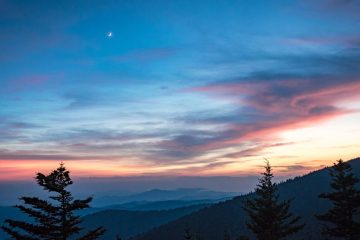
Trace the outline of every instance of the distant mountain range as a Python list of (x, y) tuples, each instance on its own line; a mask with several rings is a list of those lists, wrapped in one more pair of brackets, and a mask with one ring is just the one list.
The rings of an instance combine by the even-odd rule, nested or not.
[[(120, 233), (122, 237), (129, 237), (146, 231), (176, 219), (210, 205), (230, 198), (235, 193), (225, 193), (217, 192), (201, 189), (185, 189), (165, 190), (156, 189), (123, 197), (110, 198), (112, 203), (117, 199), (117, 204), (86, 209), (79, 212), (83, 217), (84, 220), (83, 227), (88, 228), (95, 226), (102, 225), (108, 230), (102, 239), (114, 239), (116, 234)], [(28, 217), (13, 207), (4, 206), (0, 208), (0, 226), (6, 218), (31, 221)], [(0, 229), (0, 239), (6, 239), (6, 234)], [(169, 200), (155, 201), (158, 199), (178, 199), (176, 200)], [(205, 197), (210, 199), (199, 199)], [(106, 201), (100, 201), (103, 203)]]
[[(185, 189), (165, 190), (155, 189), (145, 192), (122, 197), (115, 196), (99, 200), (102, 204), (108, 201), (115, 204), (93, 208), (82, 211), (83, 221), (82, 226), (86, 229), (102, 226), (106, 228), (107, 232), (101, 239), (113, 240), (118, 233), (123, 239), (142, 240), (183, 240), (184, 229), (189, 227), (192, 232), (206, 240), (218, 240), (223, 238), (224, 231), (228, 232), (233, 239), (239, 235), (246, 235), (251, 237), (251, 234), (245, 226), (247, 220), (242, 208), (243, 199), (254, 197), (252, 193), (243, 196), (233, 197), (234, 193), (222, 193), (199, 189)], [(306, 225), (305, 229), (286, 240), (323, 240), (320, 234), (320, 223), (315, 219), (314, 214), (326, 211), (331, 206), (329, 202), (318, 198), (319, 193), (330, 191), (328, 169), (325, 168), (311, 173), (279, 184), (280, 199), (293, 199), (291, 211), (300, 216)], [(26, 219), (26, 217), (12, 207), (0, 207), (0, 224), (5, 218)], [(360, 158), (350, 161), (356, 176), (360, 177)], [(4, 233), (0, 231), (0, 239), (6, 239)]]
[(154, 189), (147, 191), (130, 195), (124, 196), (108, 196), (96, 197), (92, 203), (93, 206), (98, 207), (107, 206), (117, 204), (127, 203), (132, 202), (142, 202), (144, 201), (149, 202), (153, 202), (174, 200), (189, 201), (206, 199), (211, 200), (233, 197), (241, 193), (227, 192), (218, 192), (200, 188), (178, 188), (180, 189), (168, 190), (158, 189)]
[[(100, 239), (115, 239), (115, 236), (120, 233), (122, 237), (128, 237), (136, 235), (191, 213), (216, 202), (216, 200), (198, 200), (194, 201), (170, 201), (148, 202), (132, 202), (100, 208), (91, 208), (79, 212), (83, 217), (82, 227), (86, 229), (91, 229), (100, 225), (106, 228), (108, 232)], [(19, 220), (33, 221), (14, 207), (0, 207), (0, 227), (5, 219), (9, 218)], [(0, 239), (6, 239), (7, 235), (0, 229)]]
[(78, 213), (83, 216), (106, 210), (116, 210), (139, 211), (145, 211), (164, 210), (168, 210), (185, 207), (196, 205), (208, 205), (216, 203), (222, 201), (230, 199), (232, 197), (226, 197), (228, 198), (214, 199), (190, 200), (177, 200), (155, 201), (138, 201), (128, 202), (120, 204), (117, 204), (101, 207), (85, 209)]
[(226, 197), (228, 198), (214, 199), (191, 200), (177, 200), (155, 201), (137, 201), (120, 204), (116, 205), (112, 205), (101, 208), (95, 208), (97, 211), (107, 209), (129, 210), (130, 211), (142, 211), (163, 210), (167, 210), (184, 207), (195, 205), (206, 204), (206, 205), (211, 204), (230, 199), (230, 197)]
[[(138, 240), (183, 240), (184, 229), (188, 227), (196, 234), (207, 240), (217, 240), (222, 239), (225, 230), (234, 238), (241, 234), (251, 236), (250, 232), (245, 226), (247, 218), (242, 208), (242, 202), (247, 198), (251, 198), (254, 194), (250, 194), (234, 198), (234, 199), (212, 205), (191, 214), (178, 219), (154, 229), (133, 239)], [(303, 222), (307, 224), (304, 229), (299, 233), (291, 237), (286, 240), (322, 240), (320, 233), (321, 224), (315, 219), (314, 214), (321, 213), (327, 210), (331, 204), (328, 201), (318, 198), (319, 193), (330, 191), (329, 183), (330, 179), (328, 170), (326, 168), (279, 184), (279, 193), (281, 199), (293, 199), (292, 210), (294, 213), (301, 216)], [(350, 161), (355, 175), (360, 178), (360, 158)]]

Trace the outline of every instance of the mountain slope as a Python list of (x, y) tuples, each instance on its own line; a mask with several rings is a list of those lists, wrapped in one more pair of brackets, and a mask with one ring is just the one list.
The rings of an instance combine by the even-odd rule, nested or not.
[[(155, 201), (135, 201), (112, 205), (101, 207), (93, 208), (93, 207), (79, 211), (79, 215), (83, 216), (92, 214), (98, 212), (108, 210), (117, 210), (140, 211), (148, 211), (163, 210), (167, 210), (185, 207), (202, 204), (203, 205), (208, 205), (212, 204), (217, 203), (224, 200), (230, 199), (230, 197), (225, 198), (213, 200), (214, 199), (191, 200), (177, 200)], [(2, 215), (0, 211), (0, 220)]]
[[(109, 208), (99, 209), (90, 209), (89, 214), (84, 216), (85, 211), (81, 211), (81, 215), (84, 215), (82, 226), (86, 229), (92, 229), (101, 225), (107, 229), (106, 235), (100, 239), (115, 239), (116, 234), (120, 234), (124, 237), (133, 236), (137, 234), (142, 233), (153, 228), (171, 221), (198, 210), (211, 204), (209, 200), (199, 201), (179, 202), (178, 201), (172, 202), (160, 202), (142, 203), (145, 205), (133, 206), (133, 204), (129, 203), (125, 206), (119, 205), (119, 209), (112, 208), (117, 206), (109, 206)], [(34, 221), (14, 207), (0, 207), (0, 227), (6, 218), (7, 218), (31, 222)], [(0, 239), (6, 239), (8, 235), (0, 229)], [(156, 207), (167, 207), (170, 209), (159, 209), (155, 210)], [(124, 210), (125, 207), (132, 207), (132, 210)], [(146, 209), (148, 210), (135, 210), (137, 207)], [(174, 206), (182, 205), (185, 204), (185, 206), (175, 208)], [(120, 209), (120, 208), (124, 207), (124, 209)]]
[(213, 200), (213, 199), (191, 200), (177, 200), (155, 201), (137, 201), (120, 204), (107, 206), (103, 208), (98, 208), (97, 210), (117, 209), (118, 210), (141, 211), (163, 210), (167, 210), (195, 205), (202, 204), (213, 204), (224, 200), (231, 199), (229, 196), (228, 198), (220, 199)]
[[(152, 230), (136, 238), (136, 240), (166, 240), (170, 239), (175, 240), (183, 240), (183, 232), (185, 228), (190, 227), (192, 231), (207, 240), (215, 240), (222, 239), (224, 231), (228, 231), (233, 238), (241, 234), (251, 236), (249, 232), (245, 227), (246, 217), (242, 208), (242, 201), (248, 197), (252, 197), (252, 194), (243, 196), (234, 198), (234, 199), (213, 205), (194, 213), (176, 220)], [(322, 239), (320, 235), (320, 223), (315, 219), (314, 214), (324, 212), (331, 205), (325, 200), (319, 199), (318, 195), (322, 192), (330, 191), (329, 182), (330, 178), (328, 173), (328, 169), (324, 169), (308, 174), (302, 177), (298, 177), (292, 180), (279, 184), (280, 199), (294, 199), (291, 210), (296, 214), (301, 216), (306, 225), (305, 229), (297, 234), (288, 239), (295, 240), (305, 239), (309, 240), (314, 239), (318, 240)], [(360, 158), (350, 161), (356, 176), (360, 177)]]
[(121, 204), (131, 202), (140, 202), (145, 201), (149, 202), (160, 201), (166, 201), (177, 200), (188, 201), (201, 200), (206, 199), (213, 200), (232, 197), (239, 195), (239, 193), (227, 192), (219, 192), (198, 188), (178, 188), (180, 189), (167, 190), (159, 189), (155, 189), (130, 195), (122, 196), (108, 196), (96, 197), (92, 203), (93, 206), (98, 207), (102, 207), (117, 204)]
[(179, 218), (183, 216), (187, 215), (207, 206), (206, 204), (200, 204), (191, 206), (173, 209), (169, 210), (147, 211), (143, 211), (111, 210), (107, 210), (88, 215), (83, 218), (83, 222), (81, 225), (86, 229), (93, 229), (99, 226), (103, 226), (107, 230), (104, 236), (99, 239), (114, 239), (117, 234), (121, 235), (122, 238), (127, 238), (146, 231)]

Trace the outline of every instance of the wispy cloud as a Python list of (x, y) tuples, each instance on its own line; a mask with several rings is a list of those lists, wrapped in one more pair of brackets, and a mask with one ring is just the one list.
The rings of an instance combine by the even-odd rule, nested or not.
[[(61, 161), (97, 162), (89, 174), (97, 167), (112, 173), (117, 171), (155, 174), (197, 172), (204, 174), (231, 173), (254, 170), (255, 162), (273, 153), (281, 160), (275, 163), (283, 173), (307, 171), (315, 165), (297, 161), (301, 156), (294, 148), (308, 147), (306, 137), (292, 138), (284, 134), (308, 127), (320, 128), (327, 122), (342, 118), (351, 119), (342, 125), (354, 125), (354, 135), (358, 130), (353, 116), (359, 112), (360, 74), (360, 34), (358, 29), (359, 1), (326, 0), (322, 1), (296, 1), (292, 4), (281, 1), (261, 1), (260, 5), (251, 1), (209, 2), (205, 5), (195, 2), (188, 4), (161, 1), (149, 4), (118, 1), (86, 3), (42, 4), (2, 1), (0, 14), (3, 30), (0, 34), (0, 44), (4, 49), (0, 54), (0, 62), (5, 65), (0, 73), (1, 88), (0, 105), (0, 160), (29, 162)], [(355, 146), (356, 137), (351, 137), (341, 146)], [(113, 38), (109, 39), (105, 34), (113, 31)], [(335, 149), (333, 142), (326, 149)], [(354, 148), (345, 152), (355, 153)], [(313, 153), (307, 160), (315, 158)]]

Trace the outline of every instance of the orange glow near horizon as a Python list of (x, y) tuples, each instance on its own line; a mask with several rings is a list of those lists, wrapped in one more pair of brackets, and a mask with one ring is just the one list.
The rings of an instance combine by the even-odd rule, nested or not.
[[(277, 133), (277, 136), (281, 141), (289, 144), (265, 146), (252, 156), (244, 156), (230, 160), (223, 156), (222, 152), (219, 154), (215, 152), (209, 155), (202, 156), (203, 160), (196, 163), (159, 165), (141, 164), (134, 165), (131, 160), (127, 161), (123, 159), (118, 161), (112, 160), (65, 160), (66, 167), (71, 171), (74, 177), (105, 177), (128, 176), (154, 175), (205, 176), (226, 176), (255, 175), (262, 171), (262, 166), (265, 158), (269, 159), (274, 168), (276, 174), (284, 176), (291, 176), (300, 175), (332, 164), (335, 160), (340, 159), (348, 160), (359, 156), (360, 142), (360, 127), (354, 130), (353, 122), (356, 121), (360, 122), (360, 113), (354, 113), (332, 119), (328, 121), (316, 122), (316, 125), (295, 129), (288, 129)], [(29, 180), (33, 178), (36, 172), (49, 172), (58, 166), (59, 161), (51, 160), (0, 160), (0, 181), (21, 180)], [(217, 154), (219, 155), (219, 166), (212, 167), (207, 164), (207, 159), (216, 158)]]
[[(283, 145), (266, 147), (258, 152), (256, 156), (241, 157), (226, 164), (226, 158), (223, 159), (225, 164), (215, 168), (208, 167), (206, 164), (185, 164), (177, 165), (175, 164), (162, 166), (150, 165), (146, 166), (141, 164), (135, 165), (123, 161), (97, 160), (65, 160), (66, 167), (72, 172), (73, 177), (104, 177), (127, 176), (154, 175), (172, 175), (191, 176), (195, 175), (200, 176), (224, 176), (255, 175), (262, 171), (262, 166), (265, 158), (269, 159), (277, 175), (300, 175), (332, 164), (335, 160), (340, 158), (348, 160), (359, 156), (360, 142), (360, 128), (355, 130), (350, 123), (355, 120), (360, 122), (360, 113), (339, 117), (330, 121), (324, 122), (319, 125), (303, 128), (283, 131), (277, 135), (282, 141), (292, 143)], [(23, 180), (32, 180), (36, 172), (49, 172), (58, 166), (59, 161), (51, 160), (0, 160), (0, 181)], [(286, 168), (292, 168), (291, 172)]]
[(4, 48), (0, 53), (0, 181), (33, 180), (36, 172), (47, 173), (56, 168), (62, 160), (74, 178), (148, 176), (161, 178), (167, 176), (255, 176), (263, 171), (264, 159), (268, 159), (274, 170), (274, 174), (283, 178), (297, 176), (330, 165), (338, 159), (349, 160), (360, 156), (360, 56), (359, 5), (353, 1), (328, 0), (315, 3), (268, 1), (259, 4), (254, 1), (220, 1), (192, 2), (181, 7), (183, 1), (153, 1), (145, 4), (134, 1), (97, 1), (90, 5), (82, 0), (74, 7), (73, 1), (63, 1), (60, 7), (31, 1), (0, 1), (0, 46)]

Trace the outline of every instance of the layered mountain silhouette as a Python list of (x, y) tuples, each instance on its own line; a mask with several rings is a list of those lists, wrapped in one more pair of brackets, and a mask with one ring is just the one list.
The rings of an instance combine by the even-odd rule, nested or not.
[[(137, 240), (183, 240), (184, 228), (190, 228), (193, 234), (199, 236), (203, 239), (208, 240), (217, 240), (222, 239), (225, 231), (229, 233), (232, 238), (242, 235), (252, 236), (246, 226), (247, 217), (242, 208), (242, 202), (247, 198), (253, 197), (252, 193), (233, 199), (209, 206), (198, 211), (156, 228), (135, 238)], [(327, 168), (325, 168), (306, 175), (289, 180), (278, 185), (280, 197), (280, 199), (293, 199), (292, 207), (291, 211), (302, 217), (302, 221), (306, 224), (305, 228), (297, 234), (289, 238), (289, 240), (300, 240), (304, 239), (309, 240), (319, 240), (323, 239), (320, 234), (321, 225), (313, 215), (325, 212), (330, 207), (330, 203), (323, 199), (318, 198), (319, 193), (330, 191), (330, 176)], [(354, 174), (360, 178), (360, 158), (349, 161), (353, 169)]]
[(231, 197), (225, 197), (227, 198), (216, 199), (212, 199), (190, 200), (177, 200), (155, 201), (137, 201), (129, 202), (121, 204), (110, 205), (105, 207), (99, 208), (89, 209), (93, 212), (97, 212), (102, 210), (115, 209), (119, 210), (140, 211), (165, 210), (169, 210), (172, 209), (185, 207), (194, 205), (205, 204), (207, 205), (215, 203), (233, 198)]
[[(100, 239), (114, 239), (118, 233), (123, 239), (142, 240), (183, 240), (184, 228), (190, 228), (193, 234), (201, 237), (205, 240), (217, 240), (222, 239), (225, 231), (234, 239), (240, 235), (252, 236), (244, 224), (247, 220), (242, 207), (242, 202), (247, 198), (253, 197), (252, 193), (246, 195), (235, 197), (229, 200), (229, 193), (224, 193), (223, 199), (212, 199), (223, 195), (202, 189), (155, 190), (133, 195), (127, 199), (133, 201), (97, 208), (93, 208), (82, 212), (83, 220), (82, 227), (90, 229), (100, 225), (106, 228), (108, 232)], [(293, 199), (291, 212), (301, 216), (303, 222), (307, 224), (302, 231), (287, 239), (292, 240), (323, 240), (320, 234), (321, 225), (313, 215), (325, 212), (330, 206), (330, 202), (317, 198), (320, 193), (330, 191), (330, 178), (328, 169), (324, 168), (306, 175), (278, 184), (280, 199)], [(31, 221), (16, 209), (9, 207), (0, 207), (0, 223), (6, 218)], [(354, 174), (360, 179), (360, 158), (349, 161), (353, 169)], [(6, 234), (0, 230), (0, 239), (6, 239)], [(207, 199), (197, 199), (201, 197), (207, 197)]]
[(139, 202), (141, 205), (141, 202), (148, 202), (171, 201), (175, 200), (184, 201), (190, 201), (207, 199), (210, 200), (214, 200), (223, 198), (227, 198), (239, 195), (239, 193), (227, 192), (220, 192), (199, 188), (180, 188), (171, 190), (161, 189), (152, 189), (148, 191), (133, 194), (122, 196), (107, 196), (95, 197), (93, 201), (92, 205), (99, 207), (132, 202), (131, 203)]
[[(204, 199), (202, 200), (187, 200), (149, 201), (137, 201), (114, 205), (111, 205), (99, 208), (91, 208), (80, 211), (79, 214), (83, 216), (83, 222), (82, 226), (86, 229), (91, 229), (95, 226), (103, 225), (107, 230), (106, 234), (100, 239), (115, 239), (116, 234), (121, 234), (122, 237), (128, 237), (133, 236), (174, 220), (217, 202), (221, 200), (209, 199)], [(8, 218), (33, 222), (29, 217), (13, 207), (0, 207), (0, 225)], [(0, 239), (6, 239), (7, 235), (0, 228)]]
[(207, 206), (206, 204), (200, 204), (191, 206), (167, 210), (138, 211), (116, 210), (112, 209), (99, 212), (85, 216), (81, 225), (83, 227), (86, 229), (91, 229), (95, 228), (100, 225), (107, 229), (106, 233), (98, 239), (115, 239), (116, 235), (118, 235), (126, 239), (131, 236), (134, 236), (166, 223), (184, 216), (203, 208)]

